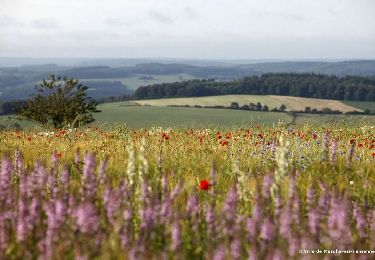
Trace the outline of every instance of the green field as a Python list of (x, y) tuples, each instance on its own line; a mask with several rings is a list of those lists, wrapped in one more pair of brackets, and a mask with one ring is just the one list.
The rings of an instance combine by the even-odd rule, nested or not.
[(371, 113), (375, 113), (375, 102), (365, 101), (341, 101), (345, 104), (349, 105), (362, 110), (369, 109)]
[[(131, 102), (116, 102), (103, 104), (97, 107), (103, 112), (95, 114), (96, 122), (93, 123), (100, 126), (104, 124), (107, 126), (126, 123), (129, 128), (146, 128), (154, 126), (173, 127), (173, 128), (186, 127), (229, 127), (256, 124), (270, 126), (280, 123), (288, 124), (293, 121), (293, 117), (286, 113), (247, 111), (224, 109), (200, 108), (138, 106)], [(294, 123), (299, 125), (304, 124), (337, 124), (348, 125), (375, 124), (375, 115), (368, 116), (360, 115), (330, 115), (308, 114), (297, 114)], [(35, 126), (29, 122), (16, 120), (13, 116), (0, 116), (0, 125), (7, 127), (11, 127), (14, 123), (18, 123), (22, 127)]]
[(189, 80), (196, 79), (196, 78), (190, 75), (186, 74), (173, 74), (171, 75), (148, 75), (152, 77), (152, 79), (142, 79), (141, 77), (146, 75), (141, 75), (123, 78), (110, 78), (88, 79), (81, 79), (79, 80), (86, 81), (121, 81), (122, 84), (127, 86), (130, 90), (134, 90), (141, 86), (164, 83), (171, 83), (180, 81), (185, 80)]
[(339, 115), (317, 114), (297, 114), (297, 117), (295, 123), (299, 125), (309, 124), (320, 125), (324, 124), (335, 125), (349, 126), (362, 125), (375, 125), (375, 115)]
[(138, 106), (125, 106), (121, 103), (110, 103), (101, 105), (100, 108), (103, 111), (95, 116), (98, 122), (119, 123), (124, 122), (131, 128), (158, 126), (174, 127), (203, 127), (216, 126), (225, 127), (240, 126), (246, 124), (256, 124), (269, 125), (276, 124), (280, 121), (287, 123), (291, 121), (291, 117), (284, 113), (262, 112), (239, 111), (226, 109), (189, 108)]

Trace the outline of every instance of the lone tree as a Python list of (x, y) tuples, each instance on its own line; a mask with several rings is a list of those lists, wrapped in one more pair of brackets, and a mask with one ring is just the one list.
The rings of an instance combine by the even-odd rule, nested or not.
[(46, 126), (52, 126), (56, 128), (71, 127), (77, 127), (95, 121), (92, 112), (101, 112), (96, 108), (97, 104), (94, 100), (87, 96), (86, 91), (88, 87), (82, 84), (77, 80), (64, 77), (56, 77), (52, 74), (47, 80), (45, 79), (39, 84), (35, 86), (37, 93), (36, 95), (32, 95), (28, 101), (26, 106), (21, 107), (18, 114), (30, 120)]

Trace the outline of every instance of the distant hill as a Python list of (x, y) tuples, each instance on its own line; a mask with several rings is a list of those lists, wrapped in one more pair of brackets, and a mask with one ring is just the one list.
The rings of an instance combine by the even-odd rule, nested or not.
[[(188, 79), (214, 79), (218, 81), (231, 81), (251, 76), (258, 76), (269, 73), (315, 73), (343, 77), (348, 75), (363, 76), (375, 79), (375, 60), (341, 61), (334, 62), (322, 61), (269, 61), (255, 60), (251, 61), (219, 60), (190, 60), (168, 59), (52, 59), (10, 58), (0, 58), (0, 100), (25, 99), (34, 91), (33, 87), (36, 83), (52, 74), (80, 79), (84, 79), (88, 86), (101, 91), (92, 90), (93, 97), (98, 98), (131, 94), (133, 90), (139, 87), (159, 83), (165, 75), (169, 82), (173, 77), (178, 81), (184, 81)], [(105, 82), (101, 87), (98, 82)]]

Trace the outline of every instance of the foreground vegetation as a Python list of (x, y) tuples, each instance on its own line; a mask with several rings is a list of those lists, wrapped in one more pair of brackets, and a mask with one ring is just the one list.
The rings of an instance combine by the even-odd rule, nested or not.
[[(254, 126), (228, 130), (216, 129), (184, 129), (180, 130), (156, 128), (133, 130), (121, 126), (109, 131), (93, 128), (47, 132), (33, 131), (6, 131), (0, 133), (0, 153), (2, 157), (0, 180), (0, 258), (18, 258), (71, 259), (76, 258), (123, 259), (177, 258), (200, 259), (243, 259), (288, 258), (301, 256), (300, 250), (329, 250), (342, 249), (373, 250), (375, 246), (375, 152), (374, 128), (369, 126), (355, 127), (315, 127), (303, 126), (295, 128)], [(361, 251), (339, 256), (371, 258), (374, 253)], [(323, 255), (333, 256), (327, 252), (308, 256), (318, 259)]]

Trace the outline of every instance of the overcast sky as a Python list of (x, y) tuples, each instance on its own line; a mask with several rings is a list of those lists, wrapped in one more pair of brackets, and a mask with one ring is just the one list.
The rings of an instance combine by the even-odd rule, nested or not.
[(182, 0), (0, 0), (0, 57), (103, 57), (126, 58), (155, 57), (184, 58), (239, 59), (322, 59), (375, 58), (375, 0)]

